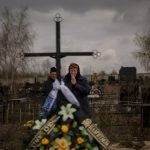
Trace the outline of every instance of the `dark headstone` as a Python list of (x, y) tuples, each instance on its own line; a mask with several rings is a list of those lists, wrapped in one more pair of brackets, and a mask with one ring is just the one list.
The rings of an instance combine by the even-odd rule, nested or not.
[(120, 81), (124, 81), (131, 82), (136, 80), (136, 67), (121, 67), (121, 70), (120, 68), (119, 73)]

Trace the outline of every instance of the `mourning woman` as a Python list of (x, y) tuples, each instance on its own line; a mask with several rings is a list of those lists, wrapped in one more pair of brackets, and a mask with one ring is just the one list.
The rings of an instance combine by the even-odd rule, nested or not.
[[(89, 103), (87, 97), (87, 96), (90, 92), (90, 87), (86, 78), (80, 74), (80, 70), (79, 65), (75, 63), (72, 63), (69, 65), (68, 72), (64, 78), (64, 80), (63, 80), (65, 84), (65, 86), (67, 86), (71, 91), (74, 95), (78, 101), (80, 105), (80, 107), (78, 109), (78, 113), (82, 113), (78, 115), (81, 115), (79, 116), (84, 115), (84, 117), (90, 117), (90, 110)], [(59, 93), (58, 96), (57, 101), (58, 107), (62, 105), (63, 105), (63, 104), (65, 100), (64, 96), (62, 96), (64, 95)]]

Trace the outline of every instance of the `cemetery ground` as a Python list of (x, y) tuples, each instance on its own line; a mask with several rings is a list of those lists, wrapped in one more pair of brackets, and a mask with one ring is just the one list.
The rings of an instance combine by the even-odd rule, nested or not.
[[(140, 109), (135, 107), (132, 111), (128, 112), (127, 113), (126, 108), (125, 108), (117, 104), (118, 105), (107, 105), (95, 103), (90, 103), (92, 115), (92, 119), (109, 139), (110, 139), (111, 143), (109, 150), (150, 150), (150, 129), (146, 127), (146, 129), (141, 126), (141, 122)], [(4, 118), (3, 117), (2, 113), (2, 109), (0, 109), (0, 122), (0, 150), (13, 150), (11, 149), (18, 150), (25, 150), (26, 148), (27, 143), (30, 141), (31, 137), (30, 130), (24, 127), (24, 123), (29, 120), (36, 119), (37, 117), (38, 112), (41, 106), (41, 101), (38, 96), (33, 98), (34, 100), (25, 101), (21, 103), (20, 102), (10, 103), (7, 107), (6, 112)], [(3, 120), (3, 118), (5, 122), (4, 124)], [(36, 99), (36, 103), (34, 102)]]

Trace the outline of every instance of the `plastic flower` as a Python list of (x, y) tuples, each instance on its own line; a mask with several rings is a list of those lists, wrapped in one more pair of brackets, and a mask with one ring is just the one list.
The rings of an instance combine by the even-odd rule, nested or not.
[(68, 126), (67, 125), (63, 125), (61, 126), (61, 130), (63, 133), (67, 133), (69, 130)]
[(70, 150), (70, 148), (71, 142), (66, 140), (65, 138), (56, 138), (55, 141), (54, 148), (58, 150)]
[(43, 138), (41, 142), (43, 145), (48, 145), (49, 144), (49, 140), (47, 138)]
[(82, 144), (84, 142), (84, 138), (80, 137), (77, 138), (77, 143), (80, 144)]
[(65, 108), (65, 106), (61, 106), (61, 110), (58, 112), (58, 114), (63, 116), (62, 120), (63, 118), (63, 121), (66, 121), (68, 118), (73, 119), (74, 119), (73, 113), (77, 110), (76, 109), (71, 107), (73, 105), (71, 104), (67, 104)]
[(81, 130), (81, 134), (84, 135), (88, 135), (88, 136), (91, 142), (93, 139), (93, 138), (82, 125), (81, 127), (80, 125), (79, 130)]
[(38, 130), (46, 123), (47, 119), (42, 119), (41, 121), (37, 120), (36, 119), (35, 124), (32, 129), (37, 129)]
[(81, 127), (80, 125), (79, 130), (81, 130), (82, 134), (87, 135), (88, 135), (88, 134), (86, 130), (82, 125)]
[(99, 150), (99, 148), (98, 147), (94, 147), (93, 150)]
[(54, 147), (50, 147), (49, 150), (55, 150), (55, 148)]
[(28, 127), (31, 128), (33, 126), (34, 122), (34, 120), (29, 120), (31, 121), (27, 121), (24, 125), (24, 127)]

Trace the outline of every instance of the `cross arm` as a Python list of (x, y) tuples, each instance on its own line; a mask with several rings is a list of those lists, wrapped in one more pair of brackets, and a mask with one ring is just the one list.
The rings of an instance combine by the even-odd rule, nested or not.
[(52, 52), (53, 53), (44, 52), (42, 53), (24, 53), (24, 57), (43, 57), (47, 56), (49, 57), (56, 58), (58, 54), (59, 56), (60, 54), (60, 58), (68, 56), (92, 56), (93, 54), (93, 52), (60, 52), (59, 54)]
[(52, 52), (53, 53), (49, 53), (43, 52), (45, 53), (24, 53), (24, 57), (43, 57), (48, 56), (54, 58), (56, 58), (56, 53)]
[(92, 56), (93, 54), (93, 52), (61, 52), (61, 57), (70, 56)]

